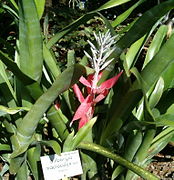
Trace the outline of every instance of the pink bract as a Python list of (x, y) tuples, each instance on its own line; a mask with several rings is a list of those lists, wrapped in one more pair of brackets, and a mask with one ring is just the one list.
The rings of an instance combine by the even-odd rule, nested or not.
[[(123, 71), (122, 70), (119, 74), (109, 79), (104, 82), (99, 86), (98, 85), (95, 89), (93, 88), (92, 87), (92, 83), (94, 75), (95, 74), (90, 74), (87, 78), (87, 79), (82, 76), (79, 81), (84, 85), (86, 86), (88, 95), (87, 96), (85, 99), (82, 93), (77, 84), (74, 85), (73, 88), (75, 94), (78, 100), (81, 104), (80, 105), (76, 111), (72, 120), (72, 123), (76, 120), (80, 119), (79, 124), (79, 128), (83, 127), (93, 116), (94, 112), (94, 108), (96, 104), (105, 98), (109, 92), (109, 88), (110, 89), (114, 86), (121, 75)], [(99, 73), (98, 80), (99, 81), (102, 75), (102, 73)]]

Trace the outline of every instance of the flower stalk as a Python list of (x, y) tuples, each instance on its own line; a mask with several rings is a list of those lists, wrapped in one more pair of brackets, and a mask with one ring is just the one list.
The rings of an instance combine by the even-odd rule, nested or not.
[(158, 178), (146, 170), (145, 170), (141, 167), (125, 159), (118, 155), (113, 153), (109, 150), (101, 146), (94, 143), (85, 142), (81, 142), (78, 146), (78, 148), (79, 148), (95, 152), (106, 157), (111, 159), (123, 166), (129, 169), (143, 178), (149, 180), (159, 180), (159, 178)]

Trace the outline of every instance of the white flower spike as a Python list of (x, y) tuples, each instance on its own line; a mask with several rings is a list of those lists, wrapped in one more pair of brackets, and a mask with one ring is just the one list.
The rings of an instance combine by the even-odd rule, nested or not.
[(98, 32), (100, 33), (97, 36), (94, 32), (94, 36), (96, 40), (97, 45), (96, 46), (91, 42), (88, 39), (88, 43), (89, 43), (91, 47), (90, 48), (92, 53), (91, 57), (85, 50), (84, 52), (87, 57), (89, 60), (93, 69), (95, 70), (93, 82), (92, 88), (97, 88), (97, 84), (98, 80), (99, 72), (105, 69), (114, 59), (115, 58), (108, 60), (109, 56), (113, 53), (115, 49), (114, 45), (116, 41), (115, 40), (116, 36), (112, 37), (109, 31), (109, 30), (105, 33)]
[(97, 74), (102, 70), (108, 66), (114, 59), (108, 60), (107, 60), (110, 55), (112, 54), (115, 49), (114, 45), (116, 41), (115, 40), (115, 35), (113, 38), (111, 35), (109, 31), (109, 30), (105, 33), (98, 32), (100, 33), (97, 36), (94, 32), (94, 36), (96, 40), (97, 45), (96, 46), (91, 42), (88, 39), (88, 43), (89, 43), (91, 47), (90, 47), (92, 54), (92, 56), (90, 56), (85, 50), (84, 52), (88, 59), (90, 60), (92, 68), (94, 69)]

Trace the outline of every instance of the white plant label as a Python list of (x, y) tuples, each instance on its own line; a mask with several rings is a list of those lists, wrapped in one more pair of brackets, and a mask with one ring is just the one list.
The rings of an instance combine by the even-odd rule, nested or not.
[(41, 158), (41, 162), (44, 176), (45, 180), (56, 180), (61, 179), (66, 177), (70, 177), (82, 174), (83, 172), (79, 154), (78, 150), (76, 150), (74, 151), (61, 153), (61, 155), (53, 154), (55, 155), (43, 156)]

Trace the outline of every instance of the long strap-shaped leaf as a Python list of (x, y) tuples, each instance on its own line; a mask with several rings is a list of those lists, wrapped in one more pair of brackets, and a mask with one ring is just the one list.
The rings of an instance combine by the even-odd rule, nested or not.
[(1, 76), (6, 83), (15, 101), (16, 99), (16, 97), (14, 91), (10, 82), (6, 73), (6, 71), (3, 63), (2, 62), (1, 60), (0, 63), (0, 78)]
[(145, 34), (148, 32), (150, 32), (155, 23), (170, 10), (174, 8), (174, 2), (173, 0), (169, 0), (165, 2), (158, 5), (154, 7), (148, 11), (144, 13), (142, 17), (138, 19), (134, 25), (126, 35), (118, 41), (117, 46), (122, 49), (124, 49), (128, 47), (134, 42), (140, 38)]
[[(116, 44), (116, 50), (113, 54), (113, 57), (117, 59), (119, 58), (124, 49), (129, 48), (132, 44), (133, 43), (139, 39), (147, 33), (149, 33), (154, 25), (155, 25), (155, 23), (169, 11), (174, 8), (174, 2), (173, 0), (169, 0), (156, 6), (144, 13), (136, 22), (132, 27)], [(108, 76), (111, 70), (107, 69), (108, 70), (105, 70), (100, 81), (101, 82), (105, 80)], [(116, 61), (112, 62), (115, 63), (115, 62)]]
[[(147, 92), (150, 88), (159, 78), (174, 61), (174, 52), (173, 50), (174, 46), (173, 41), (174, 43), (174, 34), (173, 34), (170, 39), (166, 42), (159, 52), (150, 62), (144, 69), (141, 73), (142, 79), (144, 80), (145, 84), (144, 91)], [(102, 145), (103, 143), (105, 144), (108, 137), (112, 135), (112, 133), (113, 133), (119, 130), (122, 125), (123, 121), (128, 117), (130, 113), (133, 109), (135, 105), (140, 99), (142, 95), (139, 90), (140, 88), (137, 81), (136, 81), (128, 92), (122, 100), (121, 103), (117, 106), (114, 114), (109, 122), (107, 126), (104, 130), (102, 136), (101, 141)]]
[(120, 24), (131, 14), (133, 10), (139, 6), (139, 5), (145, 1), (147, 0), (140, 0), (138, 1), (132, 6), (127, 10), (116, 18), (112, 23), (112, 26), (115, 27)]
[(8, 0), (10, 4), (11, 3), (13, 5), (16, 10), (18, 10), (18, 7), (15, 1), (16, 0)]
[(118, 6), (125, 3), (129, 2), (131, 0), (115, 0), (117, 1), (113, 0), (111, 0), (107, 2), (99, 8), (96, 10), (98, 11), (111, 8), (117, 6)]
[(40, 27), (40, 24), (37, 11), (34, 0), (19, 0), (19, 41), (20, 61), (20, 68), (23, 72), (34, 80), (39, 81), (41, 77), (42, 73), (42, 66), (43, 62), (42, 51), (42, 39)]
[[(0, 52), (0, 58), (5, 65), (7, 66), (10, 71), (12, 71), (15, 76), (26, 86), (30, 93), (33, 99), (37, 100), (43, 93), (43, 91), (38, 82), (37, 82), (33, 80), (27, 76), (22, 72), (21, 71), (16, 64), (16, 63), (11, 60), (6, 54), (1, 51)], [(48, 110), (49, 118), (50, 121), (52, 125), (52, 127), (54, 127), (62, 140), (65, 139), (68, 134), (65, 123), (62, 121), (61, 120), (59, 117), (58, 111), (56, 111), (54, 107), (53, 107)], [(55, 77), (58, 73), (54, 73)], [(54, 120), (56, 119), (57, 121)]]
[(37, 10), (39, 18), (40, 20), (42, 16), (44, 11), (45, 3), (46, 0), (34, 0), (36, 5)]
[(20, 154), (24, 152), (27, 148), (34, 133), (39, 121), (42, 117), (45, 112), (57, 97), (58, 95), (66, 90), (70, 87), (79, 79), (82, 74), (84, 74), (85, 70), (82, 65), (76, 65), (70, 67), (63, 72), (63, 73), (59, 75), (53, 84), (48, 90), (48, 91), (43, 94), (36, 102), (20, 123), (17, 128), (17, 133), (18, 134), (14, 135), (14, 139), (16, 139), (16, 146), (12, 155), (12, 157), (15, 157)]
[(0, 50), (0, 59), (7, 67), (10, 71), (12, 71), (15, 76), (25, 84), (23, 85), (29, 85), (35, 82), (35, 81), (30, 78), (24, 73), (20, 70), (16, 63), (9, 57), (8, 56), (8, 55), (4, 53)]

